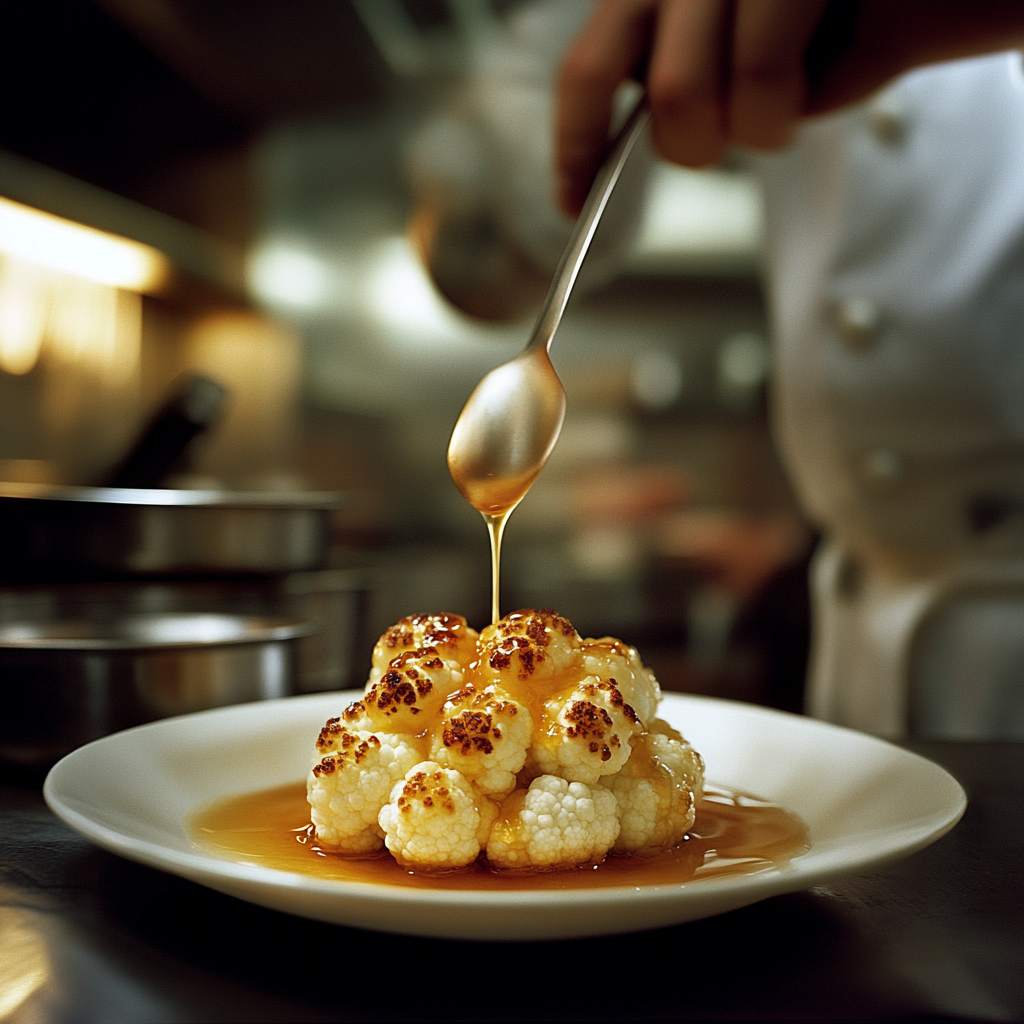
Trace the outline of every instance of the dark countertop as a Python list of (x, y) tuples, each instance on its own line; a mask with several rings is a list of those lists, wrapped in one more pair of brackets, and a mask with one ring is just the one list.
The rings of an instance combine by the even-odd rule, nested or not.
[(947, 767), (967, 789), (970, 803), (962, 823), (934, 846), (879, 871), (845, 877), (808, 891), (777, 897), (709, 920), (628, 936), (548, 943), (488, 944), (397, 937), (313, 922), (250, 905), (103, 852), (62, 824), (44, 807), (38, 780), (0, 780), (0, 1019), (15, 1024), (70, 1022), (537, 1019), (836, 1018), (1022, 1020), (1024, 1008), (1024, 744), (913, 743), (911, 748)]

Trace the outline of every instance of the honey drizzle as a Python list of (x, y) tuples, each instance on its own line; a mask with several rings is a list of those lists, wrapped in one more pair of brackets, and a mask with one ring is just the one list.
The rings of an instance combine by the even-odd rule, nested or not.
[(486, 523), (490, 540), (492, 571), (492, 624), (496, 624), (501, 619), (500, 608), (500, 561), (502, 538), (504, 530), (508, 518), (515, 505), (497, 514), (481, 513)]
[[(584, 677), (583, 660), (586, 656), (613, 653), (626, 654), (627, 646), (616, 640), (603, 639), (599, 640), (581, 640), (581, 656), (564, 671), (556, 675), (538, 678), (538, 673), (522, 678), (511, 677), (507, 673), (500, 678), (489, 668), (485, 661), (475, 661), (466, 667), (463, 685), (471, 683), (481, 690), (494, 683), (500, 685), (511, 698), (526, 708), (534, 722), (534, 741), (543, 742), (555, 728), (556, 719), (561, 706)], [(548, 707), (549, 702), (554, 702), (552, 708)]]
[(366, 858), (341, 857), (318, 847), (312, 832), (303, 782), (222, 800), (197, 812), (186, 825), (194, 846), (225, 859), (251, 863), (327, 880), (340, 880), (418, 889), (507, 891), (589, 889), (622, 886), (632, 887), (697, 882), (707, 878), (754, 873), (780, 866), (809, 849), (809, 838), (803, 822), (780, 807), (720, 789), (709, 788), (698, 808), (696, 822), (682, 843), (657, 857), (612, 856), (596, 866), (550, 872), (523, 873), (492, 870), (483, 859), (464, 869), (440, 873), (403, 870), (386, 852)]

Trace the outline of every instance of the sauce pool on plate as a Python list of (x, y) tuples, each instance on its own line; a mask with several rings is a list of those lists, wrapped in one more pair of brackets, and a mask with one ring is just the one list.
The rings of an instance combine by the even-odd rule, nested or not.
[(438, 873), (410, 871), (398, 865), (386, 851), (367, 858), (342, 857), (318, 847), (310, 825), (305, 783), (300, 782), (222, 800), (200, 809), (186, 823), (193, 845), (216, 856), (324, 879), (403, 887), (454, 890), (557, 890), (676, 884), (726, 875), (751, 874), (784, 865), (811, 847), (806, 827), (796, 816), (773, 804), (708, 786), (693, 825), (682, 844), (656, 857), (611, 856), (599, 865), (559, 871), (524, 873), (492, 870), (481, 860), (464, 869)]

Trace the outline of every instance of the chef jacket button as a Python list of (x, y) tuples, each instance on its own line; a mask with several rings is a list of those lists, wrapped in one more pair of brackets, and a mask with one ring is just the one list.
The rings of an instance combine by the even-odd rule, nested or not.
[(897, 483), (903, 478), (905, 469), (904, 460), (898, 452), (888, 449), (876, 449), (866, 452), (863, 456), (861, 462), (861, 471), (864, 478), (870, 483), (877, 485), (885, 485)]
[(878, 140), (887, 145), (895, 145), (901, 142), (906, 133), (908, 117), (905, 105), (901, 98), (893, 94), (883, 94), (870, 105), (868, 112), (868, 118), (871, 129)]
[(837, 325), (841, 335), (849, 347), (859, 350), (868, 349), (873, 343), (878, 329), (880, 317), (877, 307), (871, 300), (864, 297), (851, 297), (839, 303), (836, 310)]

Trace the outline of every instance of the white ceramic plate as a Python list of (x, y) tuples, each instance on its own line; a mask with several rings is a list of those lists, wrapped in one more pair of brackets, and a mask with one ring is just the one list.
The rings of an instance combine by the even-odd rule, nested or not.
[(712, 783), (765, 798), (799, 815), (810, 829), (812, 848), (786, 866), (754, 874), (713, 877), (684, 884), (561, 891), (433, 891), (318, 879), (247, 863), (234, 863), (198, 850), (190, 841), (182, 821), (202, 803), (303, 779), (312, 745), (324, 720), (339, 712), (355, 694), (317, 695), (212, 710), (139, 727), (98, 740), (73, 752), (55, 766), (46, 780), (44, 796), (56, 815), (103, 848), (251, 902), (315, 919), (384, 931), (467, 939), (529, 939), (574, 937), (640, 930), (702, 918), (908, 855), (937, 839), (955, 824), (967, 806), (964, 792), (951, 776), (935, 764), (881, 740), (805, 718), (738, 703), (667, 693), (660, 712), (704, 754)]

